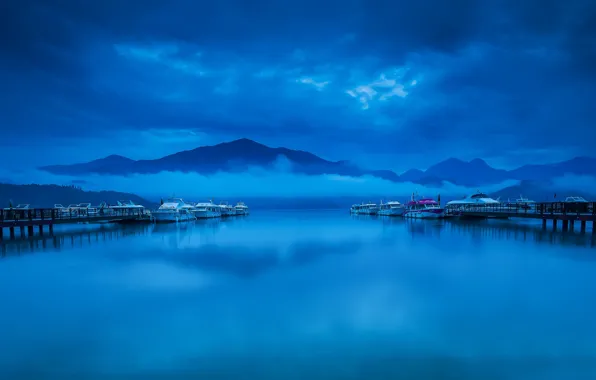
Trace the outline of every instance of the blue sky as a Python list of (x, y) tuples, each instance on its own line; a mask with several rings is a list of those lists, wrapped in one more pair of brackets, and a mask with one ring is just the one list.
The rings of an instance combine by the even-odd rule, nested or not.
[(403, 170), (413, 167), (423, 168), (447, 157), (483, 158), (495, 166), (510, 167), (525, 163), (545, 162), (591, 154), (596, 133), (593, 100), (596, 94), (596, 4), (592, 1), (511, 0), (333, 1), (291, 0), (141, 1), (10, 0), (0, 16), (0, 102), (0, 159), (9, 160), (14, 167), (88, 160), (114, 153), (136, 158), (150, 158), (198, 146), (245, 137), (270, 145), (308, 150), (330, 160), (351, 159), (365, 166)]

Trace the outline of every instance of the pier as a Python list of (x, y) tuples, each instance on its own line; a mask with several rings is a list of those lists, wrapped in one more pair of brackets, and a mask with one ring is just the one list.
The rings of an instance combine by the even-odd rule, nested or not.
[(512, 205), (500, 204), (494, 204), (479, 206), (465, 206), (455, 209), (448, 210), (448, 215), (455, 216), (462, 218), (498, 218), (502, 219), (517, 218), (537, 219), (542, 220), (543, 229), (547, 227), (551, 222), (553, 230), (557, 230), (560, 222), (562, 231), (574, 230), (576, 223), (579, 227), (581, 232), (585, 232), (588, 223), (591, 223), (592, 233), (596, 235), (596, 230), (594, 227), (596, 220), (596, 202), (568, 203), (570, 202), (538, 202), (529, 207), (524, 207)]
[(14, 239), (16, 229), (20, 229), (20, 237), (30, 236), (34, 236), (36, 227), (40, 235), (44, 235), (44, 227), (52, 235), (54, 225), (59, 224), (94, 223), (136, 223), (144, 221), (149, 221), (150, 217), (145, 209), (136, 207), (130, 208), (117, 208), (119, 209), (106, 208), (94, 209), (91, 211), (84, 209), (74, 209), (67, 211), (61, 209), (51, 208), (27, 209), (4, 209), (0, 210), (0, 240), (5, 237), (5, 229), (7, 229), (9, 238)]

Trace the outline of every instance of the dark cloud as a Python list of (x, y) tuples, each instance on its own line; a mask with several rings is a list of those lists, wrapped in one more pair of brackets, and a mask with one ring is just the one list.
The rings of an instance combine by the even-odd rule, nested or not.
[[(316, 1), (158, 1), (125, 1), (28, 0), (7, 2), (0, 13), (0, 80), (3, 84), (0, 99), (5, 106), (0, 111), (0, 125), (7, 141), (20, 137), (24, 127), (40, 139), (64, 136), (108, 136), (120, 130), (178, 129), (193, 130), (224, 138), (245, 136), (292, 145), (322, 154), (333, 151), (336, 159), (347, 158), (326, 143), (331, 140), (340, 145), (360, 144), (363, 152), (397, 154), (419, 153), (433, 143), (436, 158), (459, 154), (450, 148), (453, 144), (488, 157), (507, 156), (507, 150), (551, 148), (570, 155), (589, 153), (596, 131), (591, 126), (595, 116), (588, 101), (596, 95), (596, 3), (589, 0), (566, 1), (546, 0), (512, 1), (435, 0), (407, 1), (372, 0)], [(374, 104), (362, 111), (358, 99), (346, 95), (346, 90), (370, 83), (391, 67), (410, 67), (410, 71), (400, 77), (403, 82), (421, 81), (403, 100)], [(118, 46), (145, 48), (144, 58), (141, 51), (118, 51)], [(583, 139), (559, 139), (563, 129)], [(295, 80), (305, 75), (313, 81), (300, 87)], [(396, 148), (395, 142), (406, 135), (410, 140)]]
[[(70, 50), (77, 46), (86, 45), (92, 38), (109, 37), (138, 42), (159, 39), (183, 41), (198, 45), (215, 44), (219, 47), (224, 44), (236, 49), (253, 48), (260, 45), (271, 51), (303, 45), (334, 41), (348, 33), (354, 34), (360, 43), (357, 51), (371, 53), (384, 49), (397, 51), (401, 49), (400, 54), (427, 49), (452, 52), (472, 42), (481, 41), (522, 44), (533, 39), (540, 43), (542, 38), (556, 37), (563, 42), (570, 37), (583, 37), (582, 41), (587, 42), (594, 33), (593, 19), (596, 6), (591, 0), (579, 0), (568, 2), (558, 0), (500, 1), (479, 2), (474, 0), (423, 0), (414, 2), (385, 0), (278, 1), (274, 0), (241, 1), (231, 0), (203, 2), (184, 0), (174, 2), (159, 0), (121, 2), (113, 0), (99, 2), (71, 0), (26, 0), (9, 2), (2, 15), (3, 43), (10, 54), (31, 58), (52, 54), (52, 48)], [(582, 42), (577, 42), (572, 50), (581, 49)], [(276, 41), (280, 43), (272, 49), (270, 43)]]

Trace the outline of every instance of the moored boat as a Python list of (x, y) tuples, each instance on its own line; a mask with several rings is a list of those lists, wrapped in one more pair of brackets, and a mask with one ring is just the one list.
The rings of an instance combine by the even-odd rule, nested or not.
[(378, 207), (376, 204), (372, 203), (368, 202), (370, 203), (363, 203), (359, 205), (355, 205), (351, 206), (350, 212), (354, 214), (363, 215), (376, 215), (378, 212)]
[(494, 206), (502, 204), (498, 199), (495, 200), (486, 194), (479, 191), (477, 193), (467, 196), (461, 199), (451, 201), (446, 204), (446, 210), (463, 210), (473, 208), (485, 208), (488, 206)]
[(32, 209), (31, 208), (29, 204), (18, 204), (16, 207), (10, 206), (7, 208), (5, 208), (3, 209), (7, 211), (12, 210), (16, 210), (20, 211)]
[(520, 198), (513, 200), (513, 201), (508, 199), (508, 200), (505, 204), (506, 207), (510, 208), (527, 210), (534, 209), (536, 204), (536, 202), (527, 198), (525, 198), (521, 195), (520, 194)]
[(192, 212), (197, 219), (217, 218), (222, 216), (221, 206), (215, 204), (211, 201), (203, 203), (196, 203), (192, 209)]
[(117, 201), (116, 205), (109, 206), (109, 208), (114, 209), (126, 209), (128, 210), (141, 209), (141, 210), (145, 208), (144, 206), (137, 204), (130, 200), (120, 200), (122, 201)]
[(81, 216), (86, 216), (90, 217), (94, 216), (98, 216), (98, 208), (91, 205), (91, 203), (81, 203), (77, 205), (78, 214)]
[(584, 198), (580, 196), (571, 196), (567, 197), (563, 203), (564, 205), (565, 212), (576, 213), (589, 213), (589, 202)]
[(437, 201), (429, 198), (422, 198), (424, 199), (417, 200), (413, 199), (406, 204), (406, 210), (403, 217), (413, 218), (428, 219), (435, 219), (444, 218), (446, 214), (444, 208), (440, 207)]
[(390, 201), (385, 203), (381, 202), (378, 208), (378, 215), (387, 216), (403, 216), (406, 210), (404, 205), (397, 201)]
[(226, 202), (221, 202), (219, 206), (221, 210), (221, 216), (224, 217), (234, 216), (236, 215), (236, 211), (235, 207), (230, 205)]
[(244, 202), (238, 202), (236, 206), (235, 207), (236, 215), (249, 215), (249, 210), (248, 206), (246, 206)]
[(192, 205), (186, 204), (182, 199), (178, 198), (172, 198), (161, 204), (159, 208), (152, 213), (155, 222), (162, 223), (169, 223), (189, 221), (195, 219), (194, 215), (192, 215)]

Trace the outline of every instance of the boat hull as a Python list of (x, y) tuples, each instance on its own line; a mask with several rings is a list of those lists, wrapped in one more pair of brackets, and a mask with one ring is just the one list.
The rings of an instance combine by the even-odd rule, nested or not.
[(358, 210), (352, 213), (359, 215), (376, 215), (378, 214), (378, 210), (376, 209), (368, 209), (364, 210)]
[(222, 214), (218, 212), (207, 210), (193, 210), (193, 213), (196, 218), (199, 219), (217, 218), (222, 216)]
[(233, 209), (223, 209), (221, 213), (222, 218), (223, 217), (227, 217), (234, 216), (236, 215), (236, 211)]
[(425, 219), (438, 219), (445, 218), (445, 209), (424, 209), (420, 210), (406, 210), (403, 216), (408, 218)]
[(236, 211), (235, 215), (237, 215), (242, 216), (247, 215), (249, 214), (248, 210), (244, 209), (236, 209)]
[(194, 220), (194, 217), (189, 214), (185, 213), (171, 212), (156, 212), (152, 215), (155, 222), (158, 223), (171, 223), (184, 222)]
[(405, 208), (390, 208), (392, 209), (387, 209), (379, 210), (377, 214), (383, 216), (403, 216), (405, 212)]

